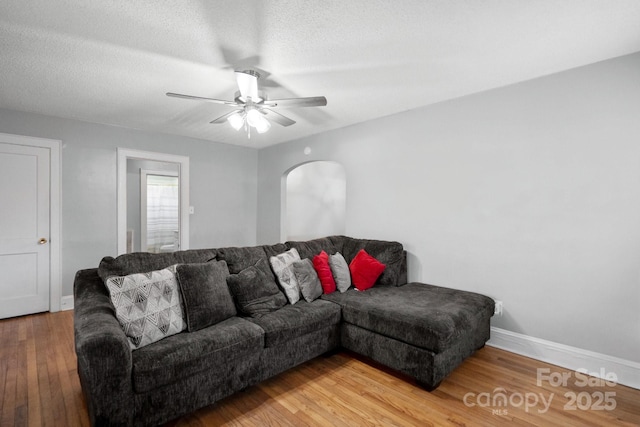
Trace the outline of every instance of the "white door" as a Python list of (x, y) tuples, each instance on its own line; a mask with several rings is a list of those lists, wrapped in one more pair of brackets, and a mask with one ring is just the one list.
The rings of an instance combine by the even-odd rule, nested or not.
[(50, 248), (49, 244), (50, 222), (50, 150), (46, 148), (0, 143), (0, 318), (12, 317), (49, 310), (50, 274)]

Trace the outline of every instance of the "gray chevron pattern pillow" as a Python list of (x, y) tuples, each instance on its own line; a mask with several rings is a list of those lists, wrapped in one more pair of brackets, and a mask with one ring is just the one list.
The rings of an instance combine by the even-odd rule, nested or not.
[(116, 310), (116, 316), (130, 342), (130, 347), (134, 350), (180, 332), (186, 328), (182, 306), (181, 296), (175, 274), (175, 265), (161, 270), (124, 276), (113, 276), (108, 278), (105, 283), (109, 291), (111, 300)]
[(270, 257), (270, 263), (280, 285), (289, 301), (292, 305), (300, 300), (300, 289), (293, 270), (293, 263), (301, 260), (298, 251), (294, 248), (278, 255)]

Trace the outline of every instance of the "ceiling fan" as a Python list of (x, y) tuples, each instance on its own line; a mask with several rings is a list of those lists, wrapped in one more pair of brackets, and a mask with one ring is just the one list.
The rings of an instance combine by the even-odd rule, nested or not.
[(167, 96), (192, 100), (203, 101), (235, 107), (234, 110), (211, 121), (212, 124), (221, 124), (228, 121), (235, 130), (239, 130), (244, 127), (250, 139), (252, 126), (259, 133), (263, 133), (269, 130), (271, 126), (271, 121), (286, 127), (295, 124), (295, 121), (275, 111), (276, 108), (290, 108), (323, 106), (327, 105), (327, 100), (324, 96), (268, 100), (265, 93), (258, 90), (258, 81), (260, 77), (260, 73), (254, 70), (235, 71), (236, 79), (239, 90), (235, 94), (234, 101), (223, 100), (168, 92)]

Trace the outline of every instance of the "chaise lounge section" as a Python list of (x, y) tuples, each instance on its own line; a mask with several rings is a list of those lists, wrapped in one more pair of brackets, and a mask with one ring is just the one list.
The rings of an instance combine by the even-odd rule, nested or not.
[(493, 313), (493, 302), (478, 294), (417, 283), (410, 283), (397, 288), (382, 287), (369, 289), (364, 293), (353, 290), (340, 294), (333, 293), (322, 297), (340, 305), (342, 309), (341, 345), (346, 348), (413, 377), (426, 389), (433, 390), (456, 367), (489, 339), (489, 320)]
[[(127, 254), (115, 258), (105, 257), (98, 268), (78, 271), (74, 284), (75, 306), (74, 323), (78, 370), (92, 425), (157, 425), (213, 403), (231, 394), (278, 374), (315, 357), (343, 347), (411, 376), (431, 391), (456, 367), (489, 339), (489, 324), (494, 308), (493, 300), (480, 294), (417, 283), (407, 283), (406, 253), (400, 243), (332, 236), (304, 242), (290, 242), (264, 246), (193, 250), (164, 254)], [(203, 265), (213, 263), (223, 269), (236, 306), (233, 315), (198, 330), (180, 332), (134, 350), (119, 321), (105, 281), (110, 278), (163, 269), (173, 265)], [(353, 288), (325, 294), (311, 301), (302, 300), (286, 304), (281, 296), (253, 299), (259, 302), (249, 307), (260, 312), (256, 315), (248, 316), (238, 304), (243, 295), (237, 291), (254, 290), (278, 281), (268, 266), (269, 259), (292, 249), (296, 250), (301, 259), (312, 258), (323, 251), (330, 255), (340, 253), (349, 264), (362, 249), (385, 265), (384, 271), (369, 290), (359, 291)], [(188, 317), (193, 308), (185, 307)]]

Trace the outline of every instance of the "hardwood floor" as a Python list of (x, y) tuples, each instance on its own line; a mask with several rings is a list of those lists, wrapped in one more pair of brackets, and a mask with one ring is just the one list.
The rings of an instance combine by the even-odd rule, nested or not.
[[(487, 346), (468, 359), (433, 392), (429, 393), (419, 387), (410, 379), (348, 352), (318, 358), (167, 425), (172, 427), (195, 426), (495, 426), (501, 425), (584, 426), (640, 425), (640, 391), (619, 385), (595, 384), (583, 386), (585, 379), (574, 372)], [(0, 320), (0, 426), (85, 426), (89, 424), (77, 374), (73, 340), (73, 312), (59, 312)], [(563, 374), (567, 376), (566, 386), (554, 383)], [(538, 378), (537, 369), (546, 369), (546, 376)], [(500, 406), (501, 391), (506, 397), (506, 405)]]

